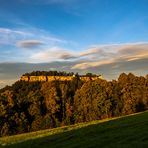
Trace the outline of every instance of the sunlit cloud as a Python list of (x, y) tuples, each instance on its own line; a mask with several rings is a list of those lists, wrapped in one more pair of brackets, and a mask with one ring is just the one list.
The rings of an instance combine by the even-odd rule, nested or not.
[(96, 62), (89, 62), (77, 64), (72, 67), (72, 69), (86, 69), (92, 67), (98, 67), (104, 65), (113, 63), (115, 61), (112, 59), (110, 60), (104, 60)]
[(80, 53), (80, 56), (86, 56), (95, 54), (99, 52), (100, 50), (96, 48), (91, 48), (93, 49), (89, 49), (85, 51)]
[(79, 58), (85, 56), (89, 59), (84, 62), (82, 62), (73, 66), (72, 69), (85, 69), (93, 67), (98, 67), (103, 65), (117, 63), (121, 61), (123, 62), (130, 61), (138, 60), (148, 58), (148, 43), (130, 43), (128, 44), (122, 44), (114, 45), (110, 45), (110, 49), (112, 50), (107, 50), (109, 47), (109, 45), (100, 47), (93, 48), (92, 50), (90, 49), (84, 52), (79, 54), (80, 55)]

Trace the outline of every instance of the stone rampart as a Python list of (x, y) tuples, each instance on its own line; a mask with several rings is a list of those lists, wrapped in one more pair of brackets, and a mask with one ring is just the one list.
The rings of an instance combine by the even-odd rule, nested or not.
[[(30, 82), (41, 81), (39, 82), (50, 81), (48, 82), (53, 81), (57, 81), (55, 80), (62, 81), (72, 81), (74, 77), (75, 76), (21, 76), (20, 80), (23, 81), (28, 81)], [(100, 76), (79, 76), (80, 80), (85, 81), (95, 80), (100, 79), (104, 79)]]

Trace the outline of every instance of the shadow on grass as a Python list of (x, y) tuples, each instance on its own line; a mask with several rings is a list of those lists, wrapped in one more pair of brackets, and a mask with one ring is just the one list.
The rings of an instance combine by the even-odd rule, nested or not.
[(113, 148), (132, 148), (130, 147), (137, 148), (148, 147), (148, 112), (132, 116), (120, 118), (120, 119), (113, 120), (106, 122), (87, 126), (82, 128), (69, 131), (68, 132), (65, 128), (64, 132), (57, 134), (53, 135), (26, 141), (6, 146), (3, 146), (3, 148), (92, 148), (103, 147), (108, 148), (106, 147)]

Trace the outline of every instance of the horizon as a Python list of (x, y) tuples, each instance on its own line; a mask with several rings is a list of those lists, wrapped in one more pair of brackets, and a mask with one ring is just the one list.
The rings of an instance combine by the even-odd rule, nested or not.
[(124, 1), (116, 0), (68, 0), (15, 0), (11, 1), (7, 0), (0, 0), (0, 78), (0, 88), (13, 83), (24, 73), (39, 70), (39, 71), (46, 70), (44, 71), (57, 70), (57, 71), (78, 72), (81, 74), (89, 72), (102, 75), (108, 80), (116, 79), (122, 72), (145, 76), (148, 72), (147, 63), (148, 65), (148, 8), (147, 10), (148, 0), (126, 0)]

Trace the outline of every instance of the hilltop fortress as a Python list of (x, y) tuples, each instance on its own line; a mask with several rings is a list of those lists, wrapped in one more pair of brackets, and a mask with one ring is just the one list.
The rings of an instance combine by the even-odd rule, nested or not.
[[(42, 76), (21, 76), (20, 80), (22, 81), (33, 82), (39, 81), (40, 82), (44, 82), (48, 81), (47, 82), (59, 80), (57, 81), (71, 81), (76, 77), (75, 75), (71, 76), (44, 76), (40, 75)], [(86, 81), (95, 80), (99, 79), (103, 79), (103, 77), (101, 75), (97, 76), (92, 76), (82, 75), (78, 77), (81, 79), (79, 80)]]

